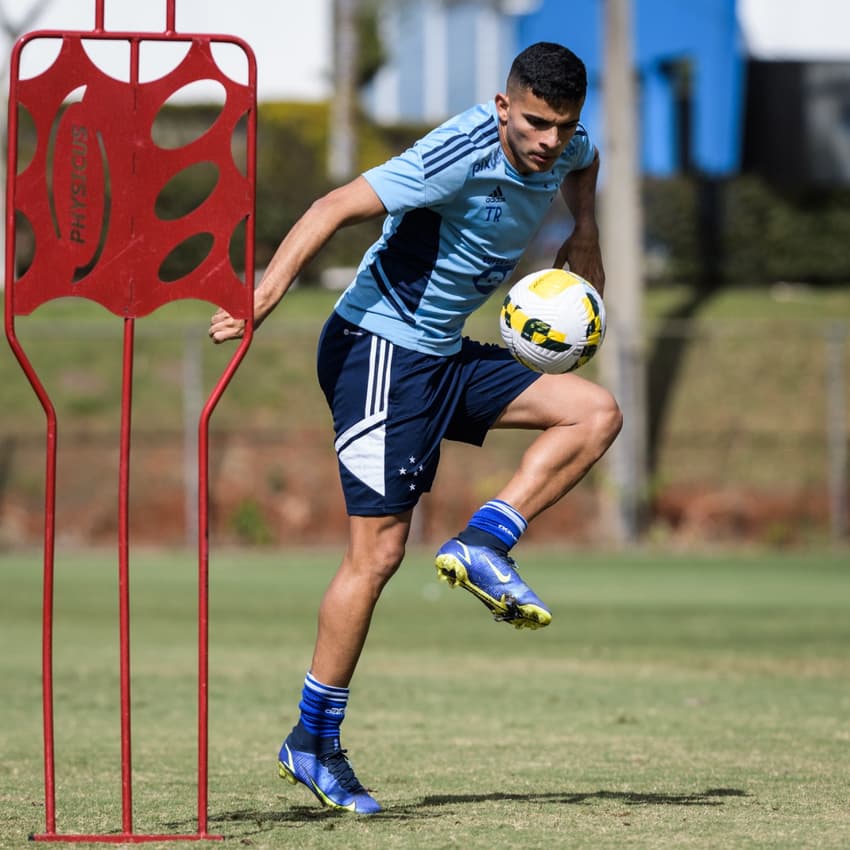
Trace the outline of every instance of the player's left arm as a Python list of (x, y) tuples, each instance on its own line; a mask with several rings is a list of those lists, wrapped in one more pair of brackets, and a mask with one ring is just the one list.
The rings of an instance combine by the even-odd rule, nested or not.
[(575, 221), (574, 229), (561, 246), (556, 256), (555, 267), (560, 268), (566, 266), (572, 271), (590, 281), (602, 295), (605, 283), (605, 275), (599, 240), (599, 231), (596, 215), (596, 191), (599, 168), (599, 152), (595, 149), (593, 160), (587, 167), (569, 172), (561, 184), (561, 193)]

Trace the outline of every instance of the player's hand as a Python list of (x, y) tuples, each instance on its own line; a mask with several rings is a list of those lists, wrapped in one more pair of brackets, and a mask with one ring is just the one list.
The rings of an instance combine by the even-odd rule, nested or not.
[(605, 275), (600, 246), (598, 236), (589, 234), (586, 236), (576, 230), (570, 235), (561, 248), (556, 259), (556, 267), (567, 267), (571, 271), (589, 281), (602, 296), (604, 291), (605, 281)]
[(246, 323), (244, 319), (235, 319), (228, 313), (222, 309), (218, 309), (212, 317), (210, 322), (209, 335), (213, 343), (218, 344), (230, 340), (242, 338)]

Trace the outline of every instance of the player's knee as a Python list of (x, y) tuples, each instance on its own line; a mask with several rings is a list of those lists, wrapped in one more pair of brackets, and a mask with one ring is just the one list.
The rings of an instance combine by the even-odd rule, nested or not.
[(405, 548), (403, 543), (385, 536), (378, 536), (371, 544), (366, 551), (354, 555), (352, 559), (352, 565), (362, 579), (369, 583), (378, 594), (383, 587), (395, 573), (402, 562), (405, 552)]
[(376, 548), (375, 555), (376, 567), (378, 571), (388, 579), (394, 574), (402, 562), (405, 552), (405, 548), (404, 544), (396, 539), (380, 540)]
[(589, 420), (594, 438), (594, 442), (600, 456), (609, 448), (621, 430), (623, 423), (623, 414), (613, 395), (603, 388), (598, 387), (593, 406), (589, 414)]

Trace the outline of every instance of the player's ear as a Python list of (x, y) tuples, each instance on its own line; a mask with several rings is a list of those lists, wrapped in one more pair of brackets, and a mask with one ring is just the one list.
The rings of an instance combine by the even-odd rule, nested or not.
[(510, 106), (510, 100), (508, 95), (500, 92), (496, 94), (494, 99), (497, 110), (497, 112), (500, 122), (506, 123), (508, 119), (508, 114)]

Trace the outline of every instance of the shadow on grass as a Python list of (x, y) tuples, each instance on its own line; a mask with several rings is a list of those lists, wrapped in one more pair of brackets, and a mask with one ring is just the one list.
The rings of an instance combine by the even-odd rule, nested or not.
[(423, 798), (419, 806), (434, 806), (495, 801), (511, 801), (533, 803), (580, 804), (596, 800), (613, 800), (630, 805), (723, 806), (722, 797), (744, 797), (749, 795), (741, 789), (725, 788), (717, 788), (689, 794), (673, 794), (630, 792), (600, 791), (584, 793), (571, 793), (517, 794), (496, 792), (480, 795), (434, 795)]
[[(641, 806), (722, 806), (724, 798), (750, 796), (744, 790), (732, 788), (710, 788), (705, 791), (685, 794), (673, 794), (602, 790), (584, 793), (555, 792), (525, 794), (496, 792), (481, 794), (429, 795), (414, 803), (397, 805), (371, 817), (380, 820), (424, 818), (440, 816), (437, 809), (448, 806), (492, 802), (514, 802), (518, 803), (575, 805), (609, 800), (628, 805)], [(227, 824), (255, 825), (256, 832), (262, 832), (287, 823), (319, 823), (340, 817), (347, 819), (350, 815), (313, 806), (296, 805), (277, 811), (240, 810), (210, 816), (210, 823), (223, 828)], [(171, 823), (172, 828), (180, 825)]]

